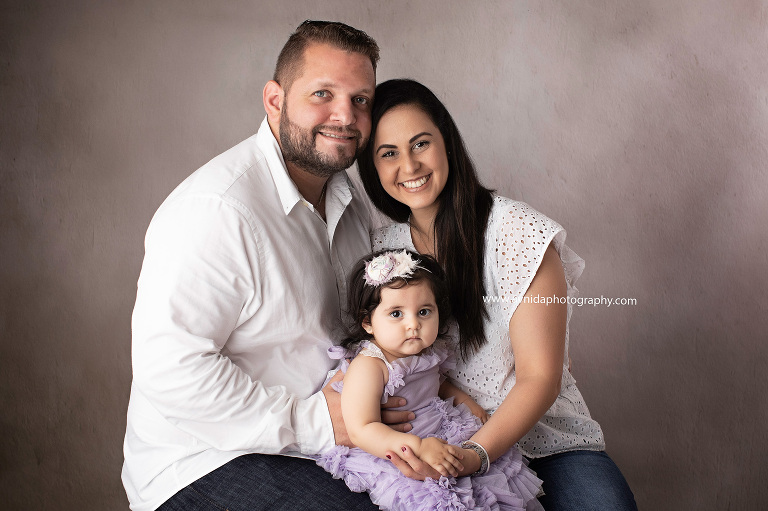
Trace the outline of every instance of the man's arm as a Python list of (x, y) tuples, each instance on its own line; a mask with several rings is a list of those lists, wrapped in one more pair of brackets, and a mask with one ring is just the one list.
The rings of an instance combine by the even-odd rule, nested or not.
[(147, 234), (145, 259), (140, 278), (133, 320), (133, 357), (134, 385), (168, 421), (181, 430), (220, 450), (255, 449), (259, 452), (274, 453), (294, 450), (312, 454), (332, 445), (333, 436), (327, 408), (320, 392), (302, 401), (281, 386), (269, 387), (252, 378), (222, 352), (232, 332), (249, 319), (246, 310), (257, 310), (261, 304), (258, 270), (259, 253), (251, 228), (237, 208), (216, 197), (183, 198), (165, 206), (154, 219)]

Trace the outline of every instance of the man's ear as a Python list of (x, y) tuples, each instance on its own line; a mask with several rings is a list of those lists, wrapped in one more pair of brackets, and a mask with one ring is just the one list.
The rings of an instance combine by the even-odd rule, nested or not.
[(268, 117), (272, 121), (278, 121), (280, 117), (284, 100), (284, 90), (276, 81), (271, 80), (266, 83), (263, 92), (263, 99), (264, 107)]

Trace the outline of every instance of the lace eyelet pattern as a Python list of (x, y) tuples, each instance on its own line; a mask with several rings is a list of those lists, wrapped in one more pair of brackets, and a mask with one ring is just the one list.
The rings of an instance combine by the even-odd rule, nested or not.
[[(578, 297), (578, 291), (574, 285), (584, 268), (584, 261), (565, 244), (566, 232), (559, 224), (524, 203), (495, 195), (494, 202), (485, 237), (484, 280), (489, 318), (485, 323), (487, 343), (467, 360), (459, 360), (455, 369), (448, 372), (449, 378), (491, 414), (498, 407), (515, 383), (514, 356), (511, 349), (508, 327), (509, 321), (533, 279), (548, 246), (552, 244), (560, 256), (566, 278), (569, 297)], [(530, 458), (576, 449), (604, 450), (605, 446), (602, 430), (597, 422), (593, 420), (575, 381), (567, 368), (568, 362), (569, 334), (566, 327), (566, 345), (560, 395), (546, 414), (518, 444), (521, 451)], [(375, 230), (372, 236), (373, 249), (396, 248), (414, 249), (408, 224), (396, 224)], [(572, 306), (568, 304), (568, 321), (571, 317)]]

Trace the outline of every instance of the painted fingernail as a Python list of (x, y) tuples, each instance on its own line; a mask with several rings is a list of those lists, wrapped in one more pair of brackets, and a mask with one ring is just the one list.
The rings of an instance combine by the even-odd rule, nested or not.
[(390, 460), (391, 460), (391, 456), (390, 455), (386, 455), (386, 458)]
[(401, 447), (402, 452), (406, 452), (406, 447), (402, 446), (404, 447)]

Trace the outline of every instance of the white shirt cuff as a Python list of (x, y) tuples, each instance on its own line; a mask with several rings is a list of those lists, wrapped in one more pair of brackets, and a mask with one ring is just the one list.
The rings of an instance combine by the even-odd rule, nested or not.
[(306, 399), (298, 402), (296, 408), (296, 434), (301, 454), (314, 455), (325, 451), (336, 445), (332, 423), (324, 394), (320, 391)]

